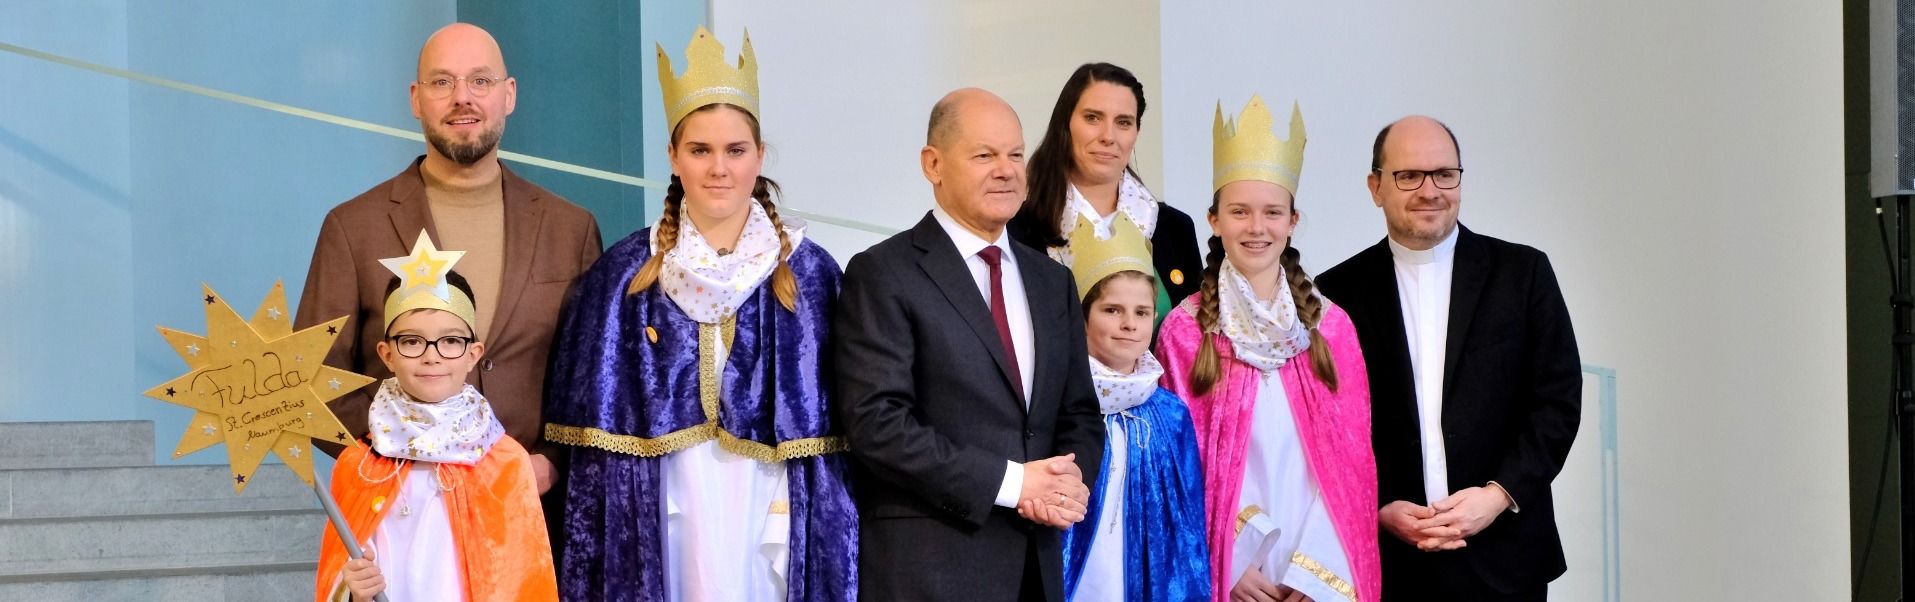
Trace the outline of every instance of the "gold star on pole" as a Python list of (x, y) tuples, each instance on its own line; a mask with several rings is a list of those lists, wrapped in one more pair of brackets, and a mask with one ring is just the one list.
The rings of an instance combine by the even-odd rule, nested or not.
[[(221, 297), (203, 285), (208, 333), (204, 337), (160, 326), (159, 332), (188, 365), (188, 372), (145, 392), (147, 396), (197, 410), (173, 454), (175, 458), (221, 443), (227, 444), (236, 492), (241, 492), (269, 449), (310, 486), (314, 479), (310, 446), (312, 437), (344, 445), (352, 442), (338, 435), (347, 430), (324, 404), (372, 382), (372, 378), (324, 365), (316, 359), (324, 357), (346, 316), (294, 333), (288, 320), (278, 319), (286, 304), (284, 286), (277, 282), (250, 321), (244, 319)], [(209, 340), (231, 341), (231, 345), (206, 345)], [(339, 382), (343, 387), (322, 386), (323, 382)]]

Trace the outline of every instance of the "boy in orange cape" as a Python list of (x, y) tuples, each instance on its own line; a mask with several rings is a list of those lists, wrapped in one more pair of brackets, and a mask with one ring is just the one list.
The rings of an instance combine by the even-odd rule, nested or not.
[(555, 572), (533, 474), (525, 449), (507, 435), (484, 397), (465, 380), (486, 351), (475, 335), (476, 314), (468, 285), (450, 270), (464, 252), (439, 252), (423, 232), (411, 256), (382, 260), (397, 276), (385, 307), (386, 338), (378, 344), (378, 354), (396, 376), (382, 383), (370, 407), (367, 445), (356, 445), (338, 456), (330, 488), (352, 532), (360, 537), (365, 559), (350, 559), (331, 525), (326, 526), (316, 580), (315, 600), (369, 600), (383, 591), (392, 602), (420, 600), (557, 600)]

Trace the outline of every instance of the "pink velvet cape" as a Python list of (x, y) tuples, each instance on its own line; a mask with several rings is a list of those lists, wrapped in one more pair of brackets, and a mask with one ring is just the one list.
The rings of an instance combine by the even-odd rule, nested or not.
[[(1317, 377), (1308, 353), (1297, 355), (1279, 369), (1310, 470), (1319, 484), (1325, 505), (1351, 568), (1360, 601), (1377, 602), (1380, 595), (1377, 479), (1371, 439), (1371, 405), (1365, 363), (1354, 326), (1345, 311), (1327, 301), (1318, 329), (1331, 348), (1339, 387), (1333, 392)], [(1166, 370), (1162, 384), (1187, 402), (1194, 423), (1205, 479), (1205, 519), (1210, 547), (1214, 600), (1226, 601), (1237, 576), (1229, 574), (1241, 491), (1259, 376), (1259, 370), (1235, 358), (1230, 341), (1221, 334), (1210, 334), (1222, 361), (1224, 376), (1205, 396), (1193, 394), (1190, 376), (1202, 335), (1196, 319), (1200, 294), (1191, 296), (1169, 313), (1160, 329), (1156, 353)]]

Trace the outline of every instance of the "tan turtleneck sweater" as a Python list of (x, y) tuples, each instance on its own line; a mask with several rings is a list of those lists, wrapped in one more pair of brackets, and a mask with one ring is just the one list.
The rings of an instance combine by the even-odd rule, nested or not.
[(501, 285), (504, 244), (504, 215), (502, 182), (497, 176), (488, 182), (468, 188), (453, 187), (425, 173), (426, 195), (432, 219), (439, 237), (438, 247), (445, 250), (466, 252), (454, 270), (466, 279), (473, 290), (477, 321), (475, 335), (482, 340), (486, 339), (490, 322), (493, 318)]

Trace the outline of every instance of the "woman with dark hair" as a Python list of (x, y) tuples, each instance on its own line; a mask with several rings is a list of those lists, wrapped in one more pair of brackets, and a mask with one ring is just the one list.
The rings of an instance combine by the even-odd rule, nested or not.
[(1118, 229), (1137, 229), (1149, 243), (1154, 274), (1159, 282), (1156, 316), (1166, 316), (1172, 299), (1181, 299), (1197, 291), (1201, 266), (1192, 219), (1188, 215), (1160, 201), (1145, 187), (1129, 163), (1146, 108), (1143, 86), (1129, 70), (1107, 63), (1091, 63), (1080, 66), (1068, 79), (1055, 104), (1045, 134), (1028, 162), (1029, 197), (1009, 226), (1013, 239), (1043, 251), (1073, 270), (1072, 241), (1086, 236), (1108, 241)]
[(722, 47), (701, 27), (687, 50), (687, 71), (677, 78), (661, 48), (659, 75), (669, 122), (672, 179), (658, 223), (615, 244), (578, 280), (562, 324), (549, 380), (546, 439), (567, 446), (565, 532), (558, 589), (565, 600), (723, 601), (852, 600), (857, 596), (857, 516), (845, 482), (845, 444), (828, 410), (829, 374), (823, 353), (841, 275), (837, 262), (806, 236), (801, 221), (780, 218), (773, 196), (778, 187), (763, 175), (755, 56), (747, 39), (736, 67), (725, 62)]

